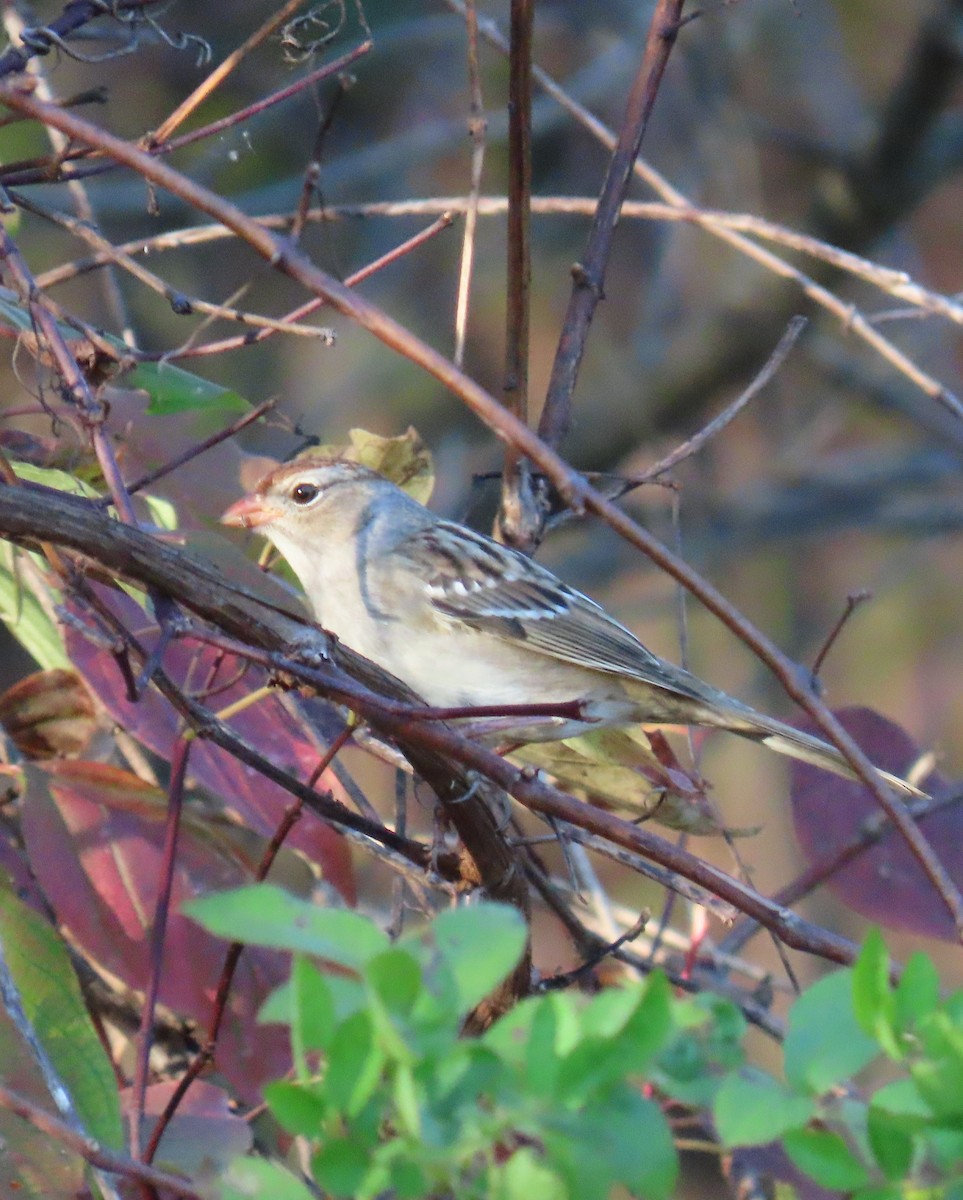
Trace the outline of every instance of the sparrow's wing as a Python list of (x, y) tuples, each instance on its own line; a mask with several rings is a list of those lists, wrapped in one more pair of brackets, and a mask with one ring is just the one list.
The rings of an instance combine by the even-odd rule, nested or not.
[(699, 681), (651, 653), (632, 633), (606, 614), (600, 606), (522, 554), (449, 522), (439, 522), (411, 534), (398, 549), (417, 564), (429, 602), (437, 612), (534, 651), (589, 669), (633, 678), (701, 702), (711, 700), (711, 689), (699, 687)]
[[(717, 726), (763, 743), (778, 752), (822, 767), (849, 779), (853, 771), (836, 748), (819, 739), (762, 714), (648, 651), (632, 633), (608, 616), (600, 606), (524, 556), (485, 537), (448, 522), (437, 522), (411, 533), (396, 547), (409, 570), (416, 573), (434, 611), (525, 648), (589, 669), (640, 682), (638, 719)], [(897, 776), (881, 772), (888, 783), (903, 793), (919, 797), (926, 794)]]

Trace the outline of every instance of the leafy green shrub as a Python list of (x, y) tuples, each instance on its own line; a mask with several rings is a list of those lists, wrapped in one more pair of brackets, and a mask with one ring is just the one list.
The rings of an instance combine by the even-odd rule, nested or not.
[[(946, 1197), (963, 1195), (963, 993), (941, 1002), (934, 968), (922, 954), (912, 958), (898, 985), (890, 986), (887, 955), (879, 934), (871, 935), (854, 969), (833, 973), (809, 989), (792, 1007), (784, 1058), (785, 1082), (745, 1066), (741, 1043), (745, 1021), (731, 1003), (712, 996), (676, 998), (662, 974), (593, 996), (550, 992), (527, 999), (476, 1039), (459, 1036), (464, 1017), (512, 969), (524, 945), (525, 929), (516, 911), (491, 904), (453, 910), (393, 944), (372, 922), (354, 913), (321, 909), (267, 885), (192, 901), (187, 910), (211, 932), (293, 952), (291, 980), (271, 996), (261, 1020), (288, 1025), (295, 1059), (294, 1078), (267, 1086), (268, 1103), (283, 1129), (308, 1140), (316, 1185), (336, 1196), (369, 1197), (388, 1191), (408, 1199), (449, 1191), (463, 1198), (606, 1197), (617, 1184), (648, 1198), (671, 1195), (679, 1164), (662, 1103), (671, 1099), (710, 1112), (723, 1147), (760, 1146), (777, 1141), (802, 1174), (825, 1188), (855, 1193), (864, 1200), (913, 1195)], [(291, 1198), (311, 1193), (277, 1164), (238, 1162), (224, 1185), (224, 1197), (241, 1197), (252, 1186)], [(900, 1074), (866, 1098), (854, 1091), (852, 1077), (879, 1058), (890, 1059)]]

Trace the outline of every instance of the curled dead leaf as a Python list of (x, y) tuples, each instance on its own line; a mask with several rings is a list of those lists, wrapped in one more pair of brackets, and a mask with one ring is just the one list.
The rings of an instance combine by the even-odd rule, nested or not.
[(0, 722), (20, 752), (28, 759), (44, 759), (77, 756), (85, 747), (96, 730), (96, 715), (93, 700), (78, 674), (63, 668), (34, 673), (20, 681), (0, 696)]
[(682, 765), (663, 734), (656, 730), (606, 728), (563, 741), (535, 743), (522, 747), (511, 756), (514, 760), (539, 768), (552, 775), (560, 786), (591, 803), (633, 820), (652, 819), (669, 828), (702, 836), (748, 836), (757, 829), (729, 829), (722, 825), (707, 793), (706, 781)]
[(322, 456), (343, 458), (363, 465), (384, 475), (423, 505), (430, 499), (434, 485), (434, 468), (431, 454), (414, 427), (409, 427), (404, 434), (388, 438), (359, 428), (349, 430), (350, 443), (346, 445), (328, 445), (315, 447), (305, 453), (306, 457)]

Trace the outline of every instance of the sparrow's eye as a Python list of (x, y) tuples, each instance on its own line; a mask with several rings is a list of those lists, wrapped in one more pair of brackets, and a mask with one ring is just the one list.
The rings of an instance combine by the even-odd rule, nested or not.
[(307, 505), (316, 498), (320, 490), (316, 485), (309, 483), (299, 483), (292, 491), (291, 496), (295, 503), (299, 505)]

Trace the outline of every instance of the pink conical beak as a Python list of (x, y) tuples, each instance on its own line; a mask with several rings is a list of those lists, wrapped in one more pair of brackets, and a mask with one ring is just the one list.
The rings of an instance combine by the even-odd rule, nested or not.
[(231, 505), (220, 517), (220, 522), (226, 525), (247, 528), (256, 528), (271, 522), (281, 515), (279, 509), (264, 497), (252, 494), (243, 497)]

